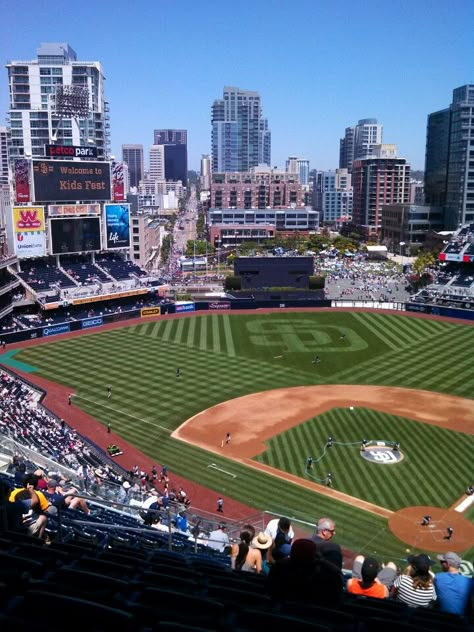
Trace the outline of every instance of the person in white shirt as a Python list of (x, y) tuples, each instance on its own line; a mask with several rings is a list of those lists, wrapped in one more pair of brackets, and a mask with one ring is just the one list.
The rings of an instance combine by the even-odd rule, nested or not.
[(211, 548), (220, 552), (225, 552), (226, 547), (230, 544), (229, 538), (227, 533), (225, 532), (226, 526), (225, 524), (221, 523), (216, 530), (210, 532), (207, 544), (207, 546)]
[[(275, 540), (278, 530), (282, 530), (286, 532), (286, 527), (287, 521), (289, 524), (289, 519), (285, 518), (276, 518), (271, 520), (270, 520), (265, 529), (265, 534), (271, 537), (273, 541)], [(290, 523), (289, 528), (287, 532), (287, 536), (290, 541), (294, 538), (295, 535)], [(279, 523), (283, 520), (282, 524)]]

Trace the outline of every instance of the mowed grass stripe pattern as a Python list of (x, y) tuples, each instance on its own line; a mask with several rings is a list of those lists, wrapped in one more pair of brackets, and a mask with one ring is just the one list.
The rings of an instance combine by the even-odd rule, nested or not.
[[(474, 453), (474, 436), (458, 433), (369, 409), (356, 408), (352, 412), (348, 409), (333, 409), (269, 440), (266, 453), (258, 456), (256, 460), (299, 476), (305, 476), (306, 457), (311, 456), (316, 460), (310, 475), (323, 480), (329, 471), (333, 474), (334, 488), (392, 510), (396, 510), (406, 506), (420, 504), (420, 498), (428, 505), (446, 507), (464, 492), (462, 481), (471, 479)], [(363, 438), (375, 441), (400, 442), (404, 459), (401, 463), (382, 467), (366, 462), (360, 455), (360, 444)], [(336, 443), (319, 461), (329, 436), (333, 437)], [(446, 447), (456, 445), (456, 467), (452, 468), (452, 458)], [(338, 443), (353, 443), (357, 445), (343, 446)]]
[[(458, 367), (466, 367), (466, 351), (473, 348), (473, 327), (394, 316), (363, 314), (363, 320), (348, 312), (302, 313), (281, 312), (276, 314), (194, 316), (182, 319), (141, 323), (133, 326), (30, 347), (18, 353), (18, 359), (36, 366), (42, 375), (68, 385), (91, 402), (77, 399), (78, 404), (105, 424), (110, 420), (115, 431), (158, 462), (166, 462), (172, 471), (198, 481), (218, 493), (224, 493), (256, 507), (285, 513), (310, 521), (323, 514), (334, 516), (344, 528), (344, 544), (362, 552), (369, 534), (374, 537), (374, 549), (393, 557), (401, 545), (389, 534), (384, 520), (286, 482), (238, 466), (238, 478), (233, 482), (220, 477), (206, 467), (211, 462), (220, 463), (225, 470), (237, 465), (171, 439), (168, 433), (138, 420), (145, 420), (172, 430), (189, 417), (219, 402), (250, 393), (280, 387), (323, 383), (390, 384), (404, 386), (442, 391), (449, 382), (458, 396), (472, 397), (472, 368), (465, 369), (463, 383)], [(376, 318), (394, 332), (404, 329), (406, 341), (412, 322), (416, 322), (412, 345), (396, 351), (365, 327), (365, 319)], [(299, 450), (313, 441), (311, 433), (304, 423), (299, 443), (289, 447), (287, 440), (279, 439), (278, 455), (287, 470), (298, 459)], [(389, 502), (387, 491), (370, 488), (370, 468), (359, 474), (370, 494), (378, 493), (380, 505)], [(312, 340), (311, 329), (317, 332), (320, 328), (330, 336), (330, 342), (322, 346)], [(303, 329), (306, 352), (291, 352), (293, 342)], [(358, 351), (351, 346), (351, 336), (365, 340), (365, 348)], [(267, 334), (269, 323), (282, 328), (282, 336)], [(338, 327), (348, 332), (348, 342), (339, 341)], [(106, 386), (109, 382), (113, 387), (112, 400), (106, 400)], [(316, 352), (323, 360), (317, 367), (311, 363)], [(425, 488), (413, 484), (420, 492), (420, 505), (424, 500)], [(345, 480), (347, 473), (338, 473), (336, 481)], [(181, 368), (181, 379), (175, 376), (176, 367)], [(413, 429), (413, 440), (422, 441)], [(303, 347), (299, 338), (295, 350)], [(430, 453), (433, 440), (425, 448)], [(377, 324), (377, 333), (384, 330)]]

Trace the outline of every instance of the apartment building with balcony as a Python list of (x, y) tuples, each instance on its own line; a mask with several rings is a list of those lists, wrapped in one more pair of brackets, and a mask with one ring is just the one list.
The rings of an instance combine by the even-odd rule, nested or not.
[(211, 179), (211, 185), (210, 208), (227, 208), (238, 207), (246, 209), (261, 209), (270, 208), (274, 209), (289, 208), (304, 208), (305, 204), (304, 187), (300, 184), (298, 174), (270, 168), (260, 165), (247, 172), (213, 173)]
[(359, 225), (367, 227), (371, 232), (377, 233), (381, 230), (383, 209), (386, 205), (397, 204), (408, 204), (410, 197), (410, 167), (404, 158), (397, 157), (396, 145), (379, 145), (373, 148), (371, 157), (354, 161), (352, 173), (353, 199), (353, 222)]
[[(8, 126), (11, 132), (10, 158), (29, 157), (44, 157), (44, 145), (50, 143), (54, 132), (55, 142), (60, 145), (86, 145), (96, 147), (99, 159), (108, 159), (110, 152), (110, 135), (109, 108), (104, 89), (105, 79), (101, 63), (97, 61), (78, 61), (76, 52), (66, 43), (42, 43), (37, 50), (37, 59), (24, 61), (18, 60), (7, 62), (6, 67), (8, 72), (9, 94)], [(59, 118), (51, 109), (51, 99), (59, 86), (78, 86), (88, 89), (90, 113), (88, 117), (76, 120), (72, 117)]]

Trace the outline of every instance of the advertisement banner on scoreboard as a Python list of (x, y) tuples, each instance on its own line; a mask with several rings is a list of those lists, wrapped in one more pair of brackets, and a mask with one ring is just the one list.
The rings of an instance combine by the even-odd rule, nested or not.
[(16, 159), (14, 162), (14, 175), (15, 187), (16, 203), (23, 203), (31, 201), (30, 190), (30, 161), (26, 159)]
[(107, 250), (111, 249), (130, 248), (130, 204), (104, 204), (104, 210), (106, 233), (106, 246)]
[(74, 204), (72, 205), (48, 205), (49, 217), (74, 216), (83, 215), (92, 216), (99, 216), (101, 212), (101, 204)]
[(13, 223), (15, 252), (18, 258), (40, 257), (46, 255), (46, 237), (45, 228), (44, 207), (40, 206), (24, 206), (22, 207), (13, 207)]
[(93, 159), (97, 158), (97, 147), (90, 147), (66, 145), (61, 145), (45, 144), (45, 156), (52, 158), (58, 157), (65, 158), (74, 158)]
[(112, 200), (118, 202), (124, 201), (126, 198), (125, 194), (124, 175), (124, 163), (115, 161), (111, 163), (112, 175)]
[(72, 201), (105, 201), (110, 200), (111, 191), (110, 162), (83, 162), (60, 160), (47, 160), (33, 160), (34, 199), (41, 202)]

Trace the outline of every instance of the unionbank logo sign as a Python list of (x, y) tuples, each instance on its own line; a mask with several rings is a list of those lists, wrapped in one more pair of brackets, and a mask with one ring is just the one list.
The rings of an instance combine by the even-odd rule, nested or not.
[(18, 233), (38, 231), (45, 231), (44, 216), (44, 207), (14, 207), (13, 211), (14, 215), (14, 220), (15, 232)]
[(62, 333), (69, 332), (70, 330), (70, 325), (66, 323), (58, 325), (44, 328), (42, 334), (45, 338), (46, 337)]
[(46, 255), (46, 240), (44, 216), (44, 207), (39, 206), (29, 207), (13, 207), (13, 222), (15, 237), (15, 252), (18, 258), (39, 257)]
[(103, 324), (103, 319), (102, 317), (99, 317), (95, 318), (89, 319), (82, 321), (82, 329), (84, 329), (99, 326)]

